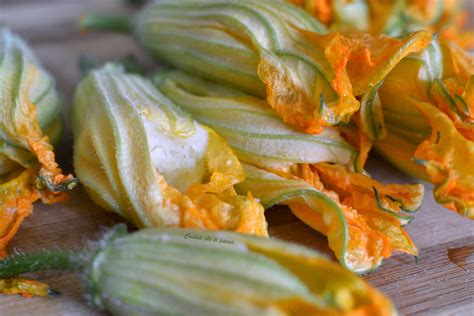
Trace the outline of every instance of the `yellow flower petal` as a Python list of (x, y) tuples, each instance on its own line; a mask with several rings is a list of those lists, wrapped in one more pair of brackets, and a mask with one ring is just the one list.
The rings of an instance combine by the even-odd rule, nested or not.
[(0, 294), (7, 295), (19, 295), (30, 298), (31, 297), (45, 297), (49, 295), (50, 291), (48, 285), (37, 281), (24, 279), (0, 279)]
[(461, 135), (447, 115), (442, 112), (434, 106), (420, 101), (416, 106), (426, 117), (430, 123), (432, 130), (431, 136), (426, 140), (420, 144), (415, 153), (415, 158), (421, 161), (435, 186), (434, 194), (437, 201), (446, 207), (460, 214), (469, 218), (474, 219), (474, 170), (472, 162), (474, 158), (474, 143)]

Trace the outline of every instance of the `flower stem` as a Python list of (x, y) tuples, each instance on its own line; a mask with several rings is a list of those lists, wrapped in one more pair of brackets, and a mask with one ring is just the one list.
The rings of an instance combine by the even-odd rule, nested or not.
[(132, 25), (131, 21), (129, 17), (118, 16), (104, 15), (95, 14), (91, 14), (83, 17), (80, 21), (79, 26), (80, 30), (89, 31), (104, 31), (120, 33), (132, 33)]
[(76, 254), (71, 251), (61, 250), (50, 250), (48, 251), (44, 251), (10, 256), (0, 260), (0, 278), (10, 278), (25, 273), (50, 270), (69, 270), (76, 269), (81, 265), (77, 258)]

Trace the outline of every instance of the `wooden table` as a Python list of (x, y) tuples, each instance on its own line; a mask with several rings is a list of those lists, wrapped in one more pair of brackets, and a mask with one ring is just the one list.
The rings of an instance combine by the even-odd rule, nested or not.
[[(426, 184), (426, 201), (407, 230), (421, 251), (419, 265), (409, 256), (398, 254), (389, 259), (375, 272), (365, 277), (369, 282), (391, 297), (399, 311), (403, 315), (474, 315), (474, 223), (440, 207), (433, 201), (431, 185)], [(151, 63), (134, 44), (132, 39), (126, 36), (103, 34), (89, 34), (81, 36), (76, 29), (76, 22), (81, 15), (93, 11), (124, 14), (131, 12), (117, 0), (0, 0), (0, 21), (27, 39), (36, 51), (43, 64), (57, 77), (57, 85), (63, 96), (66, 110), (80, 75), (77, 65), (79, 56), (83, 53), (89, 53), (103, 61), (120, 57), (129, 52), (136, 53), (144, 63)], [(104, 211), (91, 202), (82, 189), (77, 189), (72, 194), (70, 201), (62, 205), (45, 206), (40, 204), (35, 205), (34, 214), (27, 219), (9, 247), (9, 252), (22, 252), (53, 247), (80, 247), (85, 240), (96, 237), (106, 228), (122, 221), (119, 217)], [(0, 315), (101, 315), (88, 305), (79, 279), (69, 273), (39, 274), (39, 279), (48, 283), (63, 294), (57, 297), (26, 299), (15, 297), (0, 296)], [(271, 236), (301, 243), (330, 254), (325, 237), (306, 226), (283, 207), (267, 211)], [(416, 182), (412, 178), (405, 176), (377, 158), (369, 160), (369, 172), (377, 179), (387, 182)], [(71, 139), (69, 131), (57, 148), (59, 160), (71, 170)]]

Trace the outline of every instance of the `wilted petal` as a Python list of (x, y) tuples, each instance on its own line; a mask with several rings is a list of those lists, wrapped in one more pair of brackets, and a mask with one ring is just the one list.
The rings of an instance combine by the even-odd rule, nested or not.
[(429, 121), (432, 128), (431, 136), (419, 145), (414, 155), (426, 168), (426, 170), (435, 186), (434, 194), (437, 201), (446, 207), (461, 214), (462, 215), (472, 219), (474, 218), (474, 170), (471, 163), (474, 158), (474, 143), (464, 138), (457, 130), (453, 123), (448, 116), (432, 105), (420, 102), (417, 107)]

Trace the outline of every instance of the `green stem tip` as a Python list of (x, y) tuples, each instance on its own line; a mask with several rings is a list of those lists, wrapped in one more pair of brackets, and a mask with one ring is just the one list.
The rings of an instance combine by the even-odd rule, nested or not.
[(48, 290), (48, 295), (51, 296), (57, 296), (61, 295), (61, 292), (58, 291), (50, 288)]
[(94, 14), (90, 14), (82, 17), (79, 23), (79, 29), (85, 31), (103, 31), (121, 33), (131, 33), (133, 28), (131, 20), (129, 17)]
[(77, 258), (74, 252), (63, 250), (50, 250), (46, 251), (36, 252), (31, 253), (14, 255), (0, 260), (0, 278), (10, 278), (25, 273), (50, 270), (71, 270), (78, 266)]
[(100, 242), (95, 243), (94, 247), (80, 251), (62, 250), (60, 249), (40, 251), (9, 256), (0, 260), (0, 279), (11, 278), (21, 274), (42, 271), (55, 270), (83, 271), (88, 266), (90, 258), (86, 255), (98, 252), (114, 239), (127, 235), (127, 225), (123, 224), (117, 224), (109, 231), (104, 235)]

